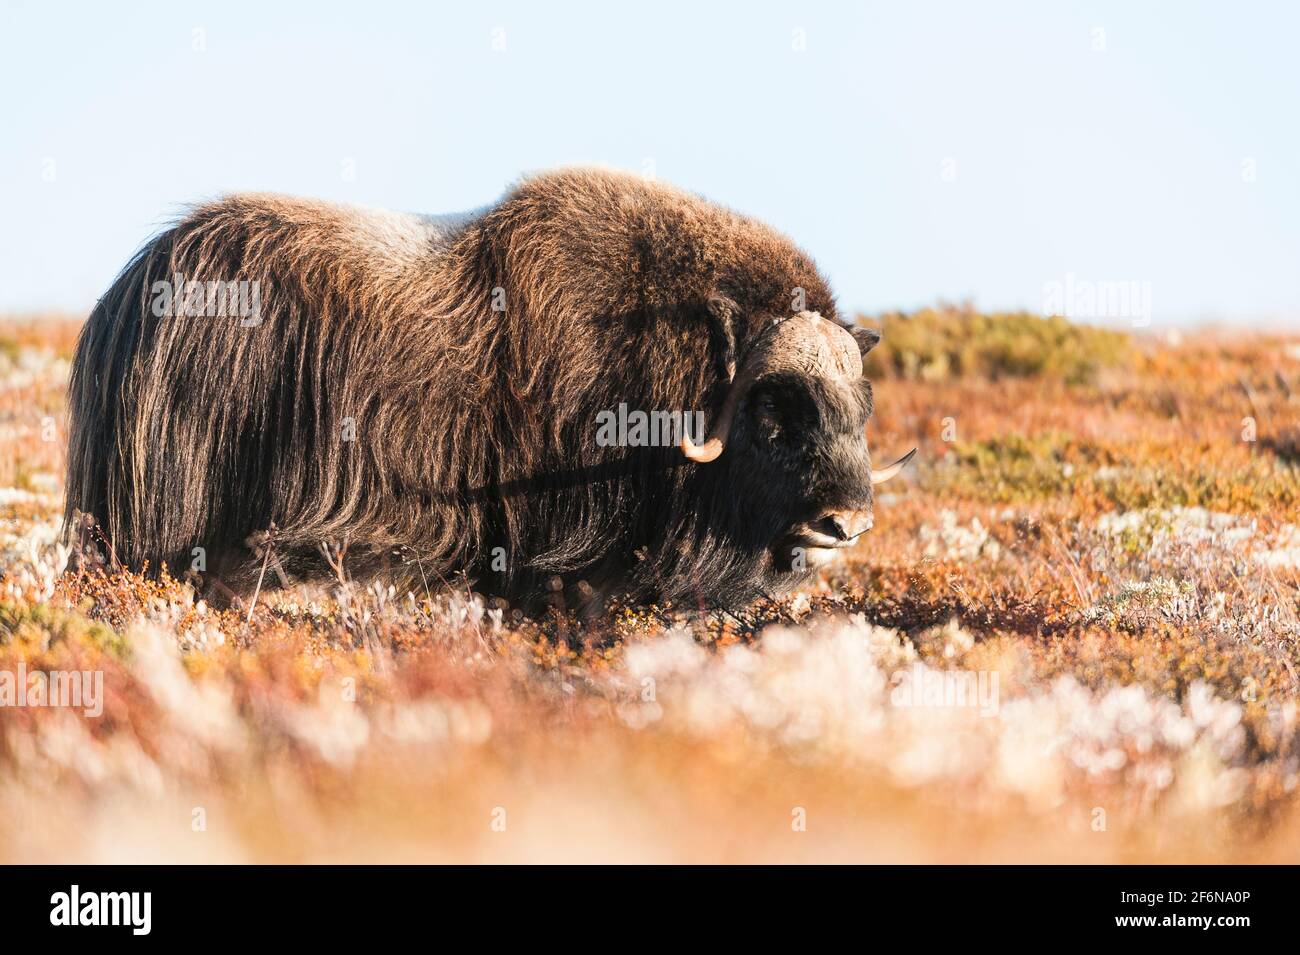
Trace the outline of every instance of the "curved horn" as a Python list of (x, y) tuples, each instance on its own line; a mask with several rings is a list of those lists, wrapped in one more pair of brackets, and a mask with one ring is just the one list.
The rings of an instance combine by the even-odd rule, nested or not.
[(747, 391), (754, 377), (752, 365), (747, 363), (739, 376), (733, 379), (721, 409), (705, 442), (701, 445), (695, 445), (684, 428), (680, 448), (687, 459), (697, 463), (709, 463), (717, 459), (722, 453), (739, 401)]
[(695, 445), (689, 435), (683, 435), (680, 447), (686, 459), (699, 463), (711, 463), (722, 454), (737, 410), (751, 385), (766, 373), (781, 368), (790, 368), (801, 372), (838, 377), (856, 378), (862, 375), (861, 352), (852, 336), (843, 326), (823, 318), (819, 313), (804, 311), (763, 331), (751, 347), (739, 372), (733, 381), (707, 439), (702, 445)]
[(871, 469), (871, 485), (877, 485), (883, 483), (897, 475), (916, 453), (918, 449), (914, 448), (905, 455), (883, 469)]
[(689, 435), (684, 434), (680, 447), (684, 456), (689, 460), (698, 463), (709, 463), (717, 459), (721, 454), (724, 448), (724, 443), (722, 439), (712, 435), (703, 445), (694, 445)]

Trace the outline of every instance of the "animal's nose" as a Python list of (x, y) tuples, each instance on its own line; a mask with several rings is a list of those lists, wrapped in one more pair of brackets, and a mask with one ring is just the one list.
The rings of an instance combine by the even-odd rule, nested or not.
[(873, 525), (873, 517), (870, 510), (834, 510), (826, 513), (822, 519), (822, 524), (827, 527), (836, 538), (842, 541), (849, 541), (870, 530)]

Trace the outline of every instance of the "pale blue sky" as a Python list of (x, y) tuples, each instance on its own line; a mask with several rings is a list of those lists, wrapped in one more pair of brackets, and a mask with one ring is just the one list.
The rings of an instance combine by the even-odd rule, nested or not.
[(986, 308), (1043, 308), (1045, 283), (1065, 280), (1150, 282), (1154, 325), (1214, 319), (1300, 324), (1300, 4), (1243, 2), (829, 3), (456, 4), (211, 2), (70, 3), (0, 0), (0, 310), (86, 309), (143, 240), (191, 202), (235, 190), (270, 190), (425, 212), (453, 211), (489, 202), (522, 173), (561, 164), (596, 162), (654, 174), (762, 218), (791, 234), (827, 271), (845, 308), (872, 311), (970, 296)]

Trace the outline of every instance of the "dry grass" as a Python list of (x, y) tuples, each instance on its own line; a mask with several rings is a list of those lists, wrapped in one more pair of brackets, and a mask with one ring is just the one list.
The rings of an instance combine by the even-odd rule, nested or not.
[[(696, 616), (671, 607), (626, 609), (586, 626), (562, 616), (520, 620), (462, 592), (402, 594), (354, 586), (264, 594), (252, 616), (207, 608), (179, 582), (60, 574), (67, 551), (56, 541), (63, 449), (62, 391), (75, 323), (53, 319), (0, 326), (0, 669), (102, 670), (106, 703), (98, 719), (70, 709), (0, 707), (0, 859), (7, 861), (645, 860), (650, 861), (1295, 861), (1300, 855), (1300, 477), (1294, 449), (1300, 414), (1300, 341), (1197, 335), (1180, 342), (1109, 335), (1013, 315), (984, 320), (961, 308), (885, 317), (886, 343), (874, 360), (878, 411), (871, 439), (885, 457), (919, 442), (921, 462), (880, 501), (871, 538), (805, 593), (731, 614)], [(970, 707), (926, 695), (963, 673), (986, 692)]]

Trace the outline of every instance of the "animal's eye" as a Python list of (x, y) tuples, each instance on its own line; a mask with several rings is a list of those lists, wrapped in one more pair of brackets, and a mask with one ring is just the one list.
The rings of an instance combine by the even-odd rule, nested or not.
[(751, 413), (758, 431), (768, 440), (775, 440), (783, 435), (785, 423), (781, 405), (776, 395), (769, 389), (765, 388), (754, 394), (751, 404)]
[(798, 383), (787, 380), (777, 380), (764, 383), (755, 388), (749, 399), (749, 411), (756, 433), (766, 441), (778, 443), (784, 446), (795, 447), (816, 427), (816, 413), (809, 395)]
[(779, 428), (781, 422), (776, 397), (769, 390), (764, 390), (754, 395), (751, 407), (751, 411), (760, 429), (770, 436)]

